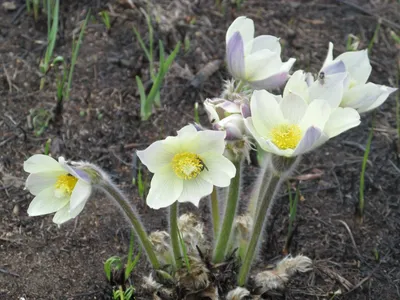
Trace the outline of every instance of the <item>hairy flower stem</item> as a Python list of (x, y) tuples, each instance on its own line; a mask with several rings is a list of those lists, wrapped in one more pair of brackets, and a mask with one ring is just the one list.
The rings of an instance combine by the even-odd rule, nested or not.
[(170, 237), (173, 251), (176, 268), (179, 269), (181, 266), (181, 259), (182, 257), (180, 247), (178, 227), (177, 221), (178, 215), (178, 205), (177, 200), (175, 203), (170, 206), (169, 222), (170, 228)]
[(236, 214), (237, 206), (240, 194), (241, 169), (242, 159), (240, 158), (234, 162), (236, 169), (236, 173), (235, 177), (231, 180), (225, 211), (225, 213), (221, 229), (218, 235), (216, 245), (214, 249), (213, 262), (218, 264), (224, 260), (226, 251), (228, 246), (233, 224), (234, 219)]
[(238, 285), (241, 286), (245, 285), (247, 280), (248, 274), (254, 258), (259, 240), (265, 221), (268, 217), (273, 204), (274, 196), (278, 191), (282, 181), (289, 175), (296, 162), (296, 158), (290, 158), (274, 156), (271, 160), (271, 162), (262, 176), (270, 172), (272, 176), (265, 190), (265, 193), (260, 195), (256, 211), (256, 217), (251, 237), (242, 265), (239, 271), (238, 280)]
[(241, 80), (240, 80), (237, 86), (236, 87), (234, 92), (236, 93), (240, 93), (242, 90), (245, 84), (245, 82)]
[(130, 221), (139, 239), (141, 244), (147, 255), (148, 259), (152, 265), (154, 269), (160, 269), (160, 264), (156, 256), (152, 246), (135, 210), (133, 208), (123, 193), (114, 185), (110, 182), (104, 180), (99, 183), (99, 187), (113, 200), (118, 204), (118, 205), (124, 212)]
[(212, 216), (213, 225), (214, 239), (217, 239), (218, 235), (219, 228), (220, 222), (219, 209), (218, 196), (216, 187), (214, 186), (213, 190), (210, 197), (211, 206)]

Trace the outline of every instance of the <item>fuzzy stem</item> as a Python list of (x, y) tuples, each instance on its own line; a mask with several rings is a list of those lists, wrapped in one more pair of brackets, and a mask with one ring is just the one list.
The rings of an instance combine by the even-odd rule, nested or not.
[[(266, 187), (261, 188), (261, 190), (257, 204), (256, 214), (257, 214), (254, 224), (249, 244), (241, 267), (239, 271), (238, 280), (238, 285), (241, 286), (245, 285), (249, 272), (251, 266), (255, 256), (256, 250), (264, 224), (270, 214), (270, 210), (273, 206), (274, 197), (279, 189), (281, 183), (289, 174), (299, 160), (299, 158), (293, 157), (282, 157), (273, 155), (269, 163), (267, 164), (265, 172), (262, 176), (271, 176)], [(269, 173), (272, 175), (267, 175)]]
[(170, 208), (169, 220), (170, 230), (170, 236), (175, 262), (177, 268), (178, 270), (181, 266), (181, 256), (182, 258), (180, 247), (178, 230), (179, 230), (177, 222), (178, 212), (178, 205), (177, 201), (171, 205)]
[(245, 83), (244, 81), (240, 80), (237, 86), (236, 87), (234, 92), (236, 93), (240, 93), (242, 90)]
[(214, 187), (210, 197), (211, 207), (212, 213), (213, 229), (214, 235), (214, 239), (217, 239), (218, 235), (219, 228), (220, 222), (219, 207), (217, 190), (215, 186)]
[(236, 169), (236, 173), (235, 177), (231, 180), (228, 197), (225, 210), (225, 213), (221, 229), (219, 233), (214, 251), (213, 262), (216, 263), (222, 262), (224, 260), (226, 251), (229, 244), (229, 240), (232, 229), (233, 222), (235, 217), (236, 213), (237, 206), (240, 194), (241, 163), (241, 158), (234, 162)]
[(274, 196), (280, 185), (280, 176), (273, 176), (270, 181), (264, 197), (259, 205), (259, 207), (252, 234), (243, 263), (240, 269), (238, 279), (238, 285), (243, 286), (246, 282), (250, 268), (254, 258), (255, 252), (263, 226), (268, 208), (272, 202)]
[(140, 241), (142, 246), (146, 253), (148, 259), (152, 265), (154, 269), (160, 269), (160, 264), (153, 250), (153, 248), (143, 227), (136, 212), (131, 205), (128, 200), (120, 190), (116, 186), (111, 183), (107, 181), (103, 181), (98, 185), (105, 193), (120, 206), (130, 221)]

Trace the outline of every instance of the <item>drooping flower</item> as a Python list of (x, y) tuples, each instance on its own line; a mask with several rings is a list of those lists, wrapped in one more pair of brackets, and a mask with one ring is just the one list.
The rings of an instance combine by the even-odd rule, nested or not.
[(268, 89), (277, 88), (284, 84), (289, 77), (289, 72), (295, 61), (295, 58), (290, 58), (287, 62), (283, 63), (280, 56), (281, 52), (281, 47), (279, 42), (279, 38), (268, 35), (262, 35), (254, 38), (254, 23), (251, 19), (241, 16), (236, 19), (229, 27), (226, 34), (226, 48), (227, 64), (229, 71), (234, 78), (249, 83), (255, 89)]
[(251, 117), (245, 118), (245, 124), (262, 149), (280, 156), (284, 156), (288, 157), (297, 156), (310, 151), (321, 145), (329, 139), (353, 127), (357, 126), (360, 122), (358, 113), (354, 110), (349, 108), (344, 109), (340, 108), (332, 109), (326, 100), (317, 99), (312, 101), (308, 104), (299, 96), (293, 93), (289, 93), (283, 97), (275, 96), (264, 90), (254, 91), (251, 100)]
[(151, 187), (147, 199), (147, 204), (152, 208), (157, 209), (171, 205), (176, 201), (183, 202), (190, 202), (197, 206), (201, 198), (212, 193), (213, 185), (226, 188), (230, 183), (230, 179), (234, 177), (236, 170), (234, 166), (223, 154), (225, 147), (225, 132), (208, 130), (202, 131), (197, 131), (194, 125), (188, 125), (178, 131), (178, 136), (172, 137), (168, 137), (163, 140), (155, 142), (146, 149), (142, 151), (137, 151), (138, 156), (141, 160), (154, 175), (151, 182)]
[(30, 174), (26, 181), (26, 187), (35, 197), (29, 205), (28, 212), (29, 216), (37, 216), (56, 212), (53, 218), (53, 222), (60, 224), (76, 217), (83, 209), (91, 193), (92, 189), (89, 178), (84, 171), (69, 166), (61, 156), (58, 161), (46, 155), (37, 154), (32, 156), (24, 162), (24, 170)]
[(346, 52), (333, 59), (333, 44), (329, 42), (329, 49), (326, 59), (320, 72), (324, 73), (327, 68), (340, 61), (344, 62), (347, 79), (345, 80), (343, 97), (340, 103), (340, 107), (351, 107), (355, 109), (360, 113), (366, 112), (374, 109), (384, 103), (391, 93), (395, 92), (398, 88), (394, 88), (369, 82), (367, 83), (369, 77), (372, 69), (368, 56), (368, 50)]

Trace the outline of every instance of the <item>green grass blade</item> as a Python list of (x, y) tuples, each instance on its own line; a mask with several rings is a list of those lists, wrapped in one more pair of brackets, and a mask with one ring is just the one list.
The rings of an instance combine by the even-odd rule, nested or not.
[[(138, 76), (136, 76), (136, 80), (139, 92), (140, 97), (141, 115), (142, 120), (147, 119), (149, 114), (148, 110), (146, 106), (147, 101), (146, 100), (146, 96), (145, 89), (142, 82), (140, 77)], [(151, 111), (150, 112), (151, 114)]]
[(88, 21), (90, 17), (90, 11), (89, 11), (82, 25), (80, 33), (77, 41), (73, 43), (72, 55), (71, 60), (71, 65), (69, 70), (67, 86), (66, 88), (65, 95), (66, 100), (69, 100), (70, 92), (71, 87), (72, 83), (73, 74), (78, 55), (81, 44), (83, 40), (84, 34)]
[(357, 214), (358, 220), (361, 224), (363, 222), (364, 214), (365, 200), (364, 196), (365, 182), (365, 175), (367, 163), (370, 151), (373, 136), (374, 130), (375, 116), (375, 112), (371, 123), (371, 128), (369, 134), (365, 151), (362, 163), (362, 167), (360, 175), (359, 199), (359, 205)]
[(140, 34), (136, 28), (134, 27), (133, 26), (133, 30), (135, 34), (140, 46), (141, 46), (142, 50), (144, 51), (146, 56), (150, 63), (151, 62), (152, 64), (153, 59), (150, 55), (149, 51), (145, 45), (143, 40)]
[(186, 245), (184, 241), (180, 231), (179, 228), (177, 228), (178, 234), (180, 245), (182, 249), (184, 259), (185, 263), (186, 266), (189, 273), (191, 272), (191, 267), (188, 256), (187, 251)]

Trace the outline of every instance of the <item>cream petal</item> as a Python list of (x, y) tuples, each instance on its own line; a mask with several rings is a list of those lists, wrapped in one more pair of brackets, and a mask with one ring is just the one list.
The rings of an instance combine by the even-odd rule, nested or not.
[(357, 51), (346, 52), (342, 54), (335, 58), (335, 61), (342, 60), (346, 66), (346, 70), (350, 73), (352, 79), (356, 81), (358, 84), (362, 84), (366, 83), (371, 73), (372, 69), (368, 56), (368, 51), (366, 48), (365, 50)]
[(357, 126), (360, 124), (360, 115), (355, 109), (347, 107), (345, 108), (337, 107), (331, 114), (324, 128), (324, 133), (330, 138), (334, 137), (338, 135), (347, 130)]
[(230, 160), (225, 157), (221, 155), (217, 155), (211, 152), (202, 154), (201, 158), (205, 165), (205, 169), (202, 171), (201, 175), (204, 180), (208, 181), (214, 185), (220, 187), (224, 187), (229, 186), (231, 178), (235, 177), (236, 171), (234, 164)]
[(36, 154), (32, 156), (29, 159), (24, 162), (24, 171), (30, 173), (48, 172), (57, 171), (63, 171), (63, 169), (61, 165), (53, 158), (49, 156), (40, 154)]
[(26, 181), (26, 187), (29, 191), (31, 194), (36, 195), (40, 193), (43, 190), (50, 187), (54, 187), (57, 181), (58, 177), (59, 176), (67, 173), (64, 171), (58, 171), (56, 172), (45, 172), (33, 173), (29, 175)]
[(210, 195), (213, 189), (213, 184), (201, 178), (201, 176), (199, 176), (195, 178), (190, 180), (184, 180), (183, 183), (183, 187), (182, 192), (179, 198), (178, 199), (179, 202), (190, 202), (194, 204), (196, 206), (198, 206), (201, 199), (202, 198), (208, 195)]
[(227, 45), (229, 41), (233, 35), (237, 32), (239, 32), (242, 37), (244, 44), (246, 44), (254, 38), (254, 24), (253, 20), (244, 16), (239, 16), (241, 17), (236, 18), (232, 24), (230, 26), (227, 31), (226, 36), (226, 43)]
[(32, 216), (36, 216), (41, 215), (52, 213), (60, 209), (68, 203), (69, 203), (69, 197), (59, 198), (55, 197), (55, 192), (54, 187), (50, 187), (43, 190), (33, 199), (28, 208), (28, 215)]
[(176, 153), (174, 150), (170, 148), (168, 144), (172, 144), (171, 142), (175, 141), (177, 137), (169, 137), (171, 138), (161, 141), (157, 141), (152, 144), (144, 150), (138, 150), (137, 155), (140, 159), (143, 164), (148, 168), (150, 172), (154, 173), (158, 170), (162, 168), (166, 165), (171, 163), (172, 159)]
[(170, 206), (172, 204), (178, 199), (182, 192), (183, 188), (183, 180), (177, 177), (169, 165), (158, 171), (153, 177), (151, 183), (151, 187), (148, 195), (146, 201), (148, 206), (154, 209), (157, 209)]
[(251, 100), (252, 121), (258, 133), (264, 137), (269, 136), (271, 129), (277, 125), (286, 122), (281, 111), (278, 103), (276, 99), (273, 95), (268, 92), (264, 90), (257, 90), (253, 92)]
[(279, 105), (285, 119), (294, 124), (298, 124), (304, 115), (307, 109), (307, 105), (301, 97), (297, 95), (292, 93), (288, 93), (286, 96), (285, 95)]
[(385, 86), (381, 85), (380, 88), (381, 92), (382, 92), (376, 101), (370, 106), (364, 110), (361, 110), (360, 113), (369, 111), (374, 109), (383, 104), (391, 94), (397, 91), (399, 89)]
[(70, 210), (72, 211), (76, 209), (79, 205), (86, 202), (90, 196), (92, 191), (92, 186), (84, 181), (82, 180), (78, 180), (72, 192), (70, 200)]
[(85, 201), (81, 203), (74, 209), (72, 211), (69, 205), (64, 206), (64, 207), (57, 211), (53, 218), (53, 222), (59, 225), (60, 225), (76, 217), (81, 213), (84, 208), (86, 201)]
[(331, 111), (331, 107), (326, 101), (322, 100), (313, 100), (309, 105), (302, 119), (299, 124), (299, 125), (303, 132), (305, 132), (311, 127), (315, 127), (319, 129), (323, 129), (326, 123), (329, 118)]

